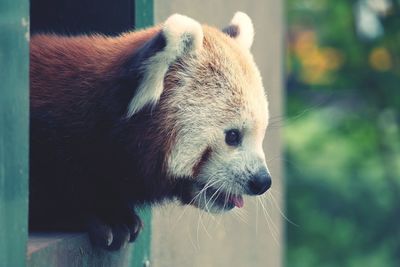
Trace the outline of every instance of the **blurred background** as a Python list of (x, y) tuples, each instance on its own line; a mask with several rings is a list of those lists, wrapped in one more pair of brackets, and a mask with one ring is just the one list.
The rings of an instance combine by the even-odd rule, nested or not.
[(271, 125), (283, 125), (284, 130), (286, 186), (286, 215), (293, 223), (286, 221), (286, 267), (335, 267), (340, 266), (359, 267), (400, 266), (400, 114), (400, 0), (286, 0), (287, 33), (286, 78), (286, 119), (275, 118)]

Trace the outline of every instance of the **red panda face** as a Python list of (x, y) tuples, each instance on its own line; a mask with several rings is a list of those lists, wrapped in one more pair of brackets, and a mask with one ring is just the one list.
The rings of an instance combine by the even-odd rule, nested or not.
[(271, 185), (271, 179), (266, 165), (262, 144), (268, 120), (267, 102), (259, 72), (249, 51), (253, 38), (253, 28), (250, 18), (243, 13), (237, 12), (230, 25), (223, 32), (207, 26), (202, 26), (192, 19), (179, 15), (172, 15), (165, 23), (161, 33), (165, 39), (165, 45), (161, 51), (150, 57), (144, 65), (148, 68), (142, 80), (142, 84), (131, 101), (128, 110), (128, 117), (133, 116), (145, 106), (157, 106), (155, 116), (158, 122), (158, 129), (168, 141), (169, 147), (164, 149), (165, 153), (164, 168), (169, 179), (188, 179), (193, 183), (189, 193), (191, 197), (190, 203), (205, 210), (213, 212), (226, 210), (243, 205), (242, 194), (257, 195), (264, 193)]
[[(265, 162), (265, 158), (262, 146), (268, 119), (268, 112), (267, 103), (259, 72), (249, 51), (249, 42), (244, 44), (215, 29), (203, 26), (203, 43), (201, 47), (196, 53), (186, 57), (172, 66), (166, 76), (166, 88), (160, 102), (161, 109), (165, 111), (166, 119), (177, 130), (175, 140), (167, 159), (168, 172), (170, 177), (191, 177), (193, 183), (191, 204), (208, 211), (215, 212), (232, 209), (235, 205), (240, 208), (243, 204), (242, 194), (257, 195), (264, 193), (271, 185), (271, 178)], [(249, 19), (242, 12), (235, 16), (234, 21)], [(246, 35), (246, 24), (242, 25), (236, 29)], [(171, 127), (165, 124), (165, 128)]]

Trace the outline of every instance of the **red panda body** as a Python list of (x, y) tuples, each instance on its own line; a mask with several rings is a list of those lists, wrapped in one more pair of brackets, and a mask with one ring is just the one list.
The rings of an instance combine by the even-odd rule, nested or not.
[(116, 39), (99, 36), (65, 37), (40, 35), (31, 37), (31, 62), (30, 75), (31, 79), (30, 156), (31, 167), (30, 172), (30, 229), (79, 230), (95, 215), (112, 224), (117, 224), (126, 220), (123, 216), (137, 204), (152, 202), (172, 197), (177, 184), (170, 183), (161, 175), (163, 154), (163, 144), (154, 143), (157, 139), (152, 132), (146, 111), (140, 113), (127, 124), (124, 119), (129, 100), (133, 97), (140, 75), (133, 77), (132, 72), (140, 70), (127, 70), (133, 65), (130, 61), (135, 60), (135, 51), (160, 31), (156, 27), (146, 31), (130, 34)]
[(99, 35), (89, 36), (65, 37), (54, 35), (37, 35), (31, 37), (30, 52), (30, 177), (29, 224), (30, 230), (87, 230), (94, 245), (113, 250), (118, 249), (136, 238), (143, 224), (134, 211), (140, 206), (174, 199), (213, 212), (220, 212), (243, 206), (242, 194), (259, 195), (272, 185), (262, 149), (262, 144), (268, 117), (267, 104), (259, 73), (249, 51), (253, 37), (253, 27), (247, 15), (238, 12), (227, 29), (223, 32), (199, 23), (187, 17), (174, 14), (163, 25), (137, 32), (132, 32), (113, 38)]

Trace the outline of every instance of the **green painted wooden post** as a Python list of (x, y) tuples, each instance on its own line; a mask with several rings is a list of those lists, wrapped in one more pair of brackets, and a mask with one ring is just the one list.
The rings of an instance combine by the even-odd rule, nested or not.
[(134, 5), (134, 17), (135, 29), (139, 29), (148, 27), (153, 25), (154, 21), (154, 13), (153, 0), (134, 0), (135, 4)]
[(138, 238), (135, 242), (133, 247), (132, 254), (131, 266), (136, 267), (140, 267), (145, 266), (146, 262), (148, 262), (150, 258), (151, 238), (151, 226), (152, 228), (151, 219), (151, 208), (147, 208), (142, 210), (139, 214), (144, 224), (144, 228)]
[(25, 266), (27, 232), (28, 198), (28, 149), (29, 97), (29, 77), (28, 72), (29, 56), (29, 2), (25, 0), (2, 0), (0, 4), (0, 266)]
[[(140, 215), (144, 224), (144, 228), (138, 239), (135, 243), (133, 251), (132, 260), (132, 266), (137, 267), (146, 266), (146, 262), (148, 262), (150, 257), (151, 239), (151, 229), (152, 225), (151, 220), (151, 207), (141, 210)], [(134, 0), (134, 25), (135, 29), (139, 29), (148, 27), (153, 25), (154, 21), (154, 15), (153, 0)]]

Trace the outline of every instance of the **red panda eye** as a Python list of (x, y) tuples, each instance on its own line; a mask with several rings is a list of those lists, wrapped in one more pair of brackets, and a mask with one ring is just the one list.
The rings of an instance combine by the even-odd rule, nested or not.
[(240, 142), (241, 137), (240, 134), (239, 130), (235, 129), (230, 129), (232, 130), (228, 130), (225, 134), (225, 142), (230, 146), (238, 146)]

